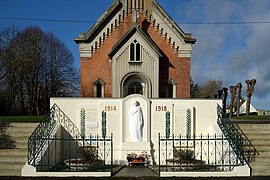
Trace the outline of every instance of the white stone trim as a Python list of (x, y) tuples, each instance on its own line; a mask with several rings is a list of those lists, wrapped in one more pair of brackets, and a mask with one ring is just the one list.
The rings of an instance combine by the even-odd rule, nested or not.
[[(159, 95), (159, 55), (153, 49), (145, 39), (137, 32), (122, 46), (122, 47), (112, 58), (112, 93), (113, 97), (122, 97), (123, 95), (121, 89), (123, 85), (122, 81), (128, 74), (133, 73), (141, 73), (143, 77), (149, 80), (149, 82), (145, 82), (147, 86), (145, 88), (146, 91), (145, 96), (150, 98), (155, 97), (156, 99)], [(139, 44), (140, 42), (141, 50), (141, 61), (136, 62), (130, 62), (130, 48), (129, 50), (130, 44), (136, 39)]]
[(152, 14), (153, 15), (152, 20), (153, 18), (152, 22), (156, 25), (155, 26), (159, 28), (160, 29), (155, 29), (160, 32), (163, 37), (163, 38), (167, 38), (166, 40), (169, 46), (170, 46), (173, 48), (175, 48), (175, 51), (178, 51), (179, 57), (191, 57), (192, 47), (192, 45), (187, 43), (185, 43), (183, 36), (181, 36), (179, 32), (173, 26), (167, 18), (162, 17), (162, 16), (154, 6)]

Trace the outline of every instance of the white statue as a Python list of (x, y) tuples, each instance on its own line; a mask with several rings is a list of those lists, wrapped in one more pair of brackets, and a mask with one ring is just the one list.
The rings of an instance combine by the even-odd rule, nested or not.
[(131, 137), (132, 141), (134, 142), (138, 142), (142, 141), (143, 122), (143, 115), (142, 110), (138, 101), (134, 100), (132, 103), (132, 105), (129, 110), (128, 112), (129, 116), (129, 130)]

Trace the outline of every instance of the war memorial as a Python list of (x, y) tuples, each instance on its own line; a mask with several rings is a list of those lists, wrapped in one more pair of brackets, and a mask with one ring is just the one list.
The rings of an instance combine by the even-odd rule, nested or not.
[(184, 33), (155, 0), (115, 0), (114, 2), (93, 26), (86, 33), (82, 33), (74, 41), (79, 45), (81, 64), (81, 98), (51, 98), (50, 102), (51, 108), (49, 118), (40, 124), (29, 139), (28, 144), (29, 151), (28, 160), (22, 170), (22, 176), (85, 177), (112, 177), (127, 167), (132, 168), (143, 167), (148, 168), (158, 176), (163, 177), (205, 177), (250, 176), (252, 172), (247, 162), (255, 160), (256, 150), (243, 134), (237, 125), (230, 122), (225, 113), (223, 96), (219, 99), (190, 99), (190, 66), (192, 46), (196, 41), (190, 33)]

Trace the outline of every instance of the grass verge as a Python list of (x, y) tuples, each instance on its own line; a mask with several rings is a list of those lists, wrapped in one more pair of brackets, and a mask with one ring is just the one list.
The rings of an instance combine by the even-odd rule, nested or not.
[(40, 122), (46, 117), (44, 116), (0, 116), (0, 122), (13, 123), (35, 123)]
[(270, 122), (270, 116), (262, 116), (254, 115), (251, 115), (247, 116), (237, 116), (239, 117), (235, 116), (230, 119), (241, 120), (269, 120)]

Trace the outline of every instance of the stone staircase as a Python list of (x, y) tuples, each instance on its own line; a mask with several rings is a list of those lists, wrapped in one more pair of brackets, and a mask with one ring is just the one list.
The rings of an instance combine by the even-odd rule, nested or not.
[[(28, 144), (27, 143), (29, 137), (36, 127), (37, 127), (38, 123), (11, 123), (7, 129), (7, 132), (15, 142), (16, 148), (14, 149), (0, 149), (0, 176), (21, 176), (21, 170), (24, 165), (27, 161)], [(251, 165), (252, 171), (252, 176), (270, 176), (270, 124), (258, 124), (242, 123), (238, 123), (239, 126), (249, 139), (260, 154), (260, 155), (256, 157), (256, 161), (249, 164)]]
[(250, 163), (250, 167), (252, 168), (252, 176), (270, 176), (270, 124), (258, 124), (242, 123), (238, 123), (239, 126), (246, 135), (256, 149), (259, 153), (260, 155), (256, 157), (256, 158), (255, 162)]
[(15, 141), (16, 148), (14, 149), (0, 149), (0, 176), (20, 176), (21, 174), (21, 170), (24, 165), (27, 161), (28, 145), (28, 139), (31, 134), (34, 130), (37, 127), (38, 123), (11, 123), (7, 128), (7, 132), (11, 137), (11, 139)]

